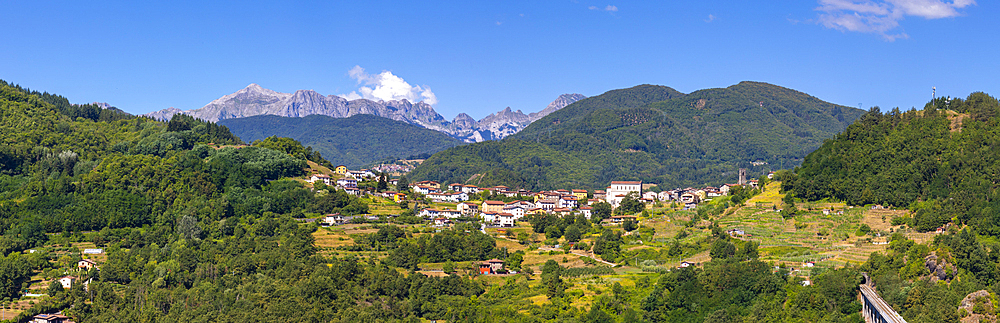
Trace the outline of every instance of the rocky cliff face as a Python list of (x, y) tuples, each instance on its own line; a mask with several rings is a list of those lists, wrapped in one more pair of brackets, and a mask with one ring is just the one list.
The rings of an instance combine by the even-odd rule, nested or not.
[(551, 113), (582, 99), (586, 98), (586, 96), (579, 94), (563, 94), (559, 96), (556, 100), (549, 104), (546, 108), (539, 112), (528, 114), (532, 122), (546, 116)]
[(324, 115), (339, 118), (345, 118), (360, 114), (374, 115), (421, 126), (430, 129), (440, 131), (466, 142), (475, 142), (501, 139), (519, 131), (535, 120), (585, 97), (579, 94), (564, 94), (542, 111), (528, 115), (508, 108), (477, 121), (463, 113), (450, 122), (437, 113), (430, 105), (423, 102), (412, 103), (406, 100), (381, 101), (377, 102), (363, 99), (349, 101), (341, 97), (333, 95), (325, 96), (311, 90), (300, 90), (293, 93), (282, 93), (263, 88), (256, 84), (251, 84), (244, 89), (217, 99), (198, 109), (184, 111), (175, 108), (171, 108), (153, 112), (144, 115), (154, 118), (164, 120), (171, 118), (174, 114), (183, 113), (202, 119), (216, 122), (221, 120), (262, 115), (275, 115), (287, 117), (304, 117), (310, 115)]

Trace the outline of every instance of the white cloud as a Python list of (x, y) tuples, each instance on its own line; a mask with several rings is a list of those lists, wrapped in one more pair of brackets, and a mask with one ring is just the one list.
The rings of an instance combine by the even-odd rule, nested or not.
[(606, 7), (602, 8), (595, 6), (589, 6), (588, 9), (593, 10), (597, 10), (611, 12), (617, 12), (618, 10), (617, 6), (611, 5), (607, 5)]
[(717, 18), (713, 15), (711, 14), (710, 13), (705, 21), (707, 23), (709, 23), (715, 20)]
[(974, 0), (822, 0), (818, 0), (819, 6), (815, 10), (822, 12), (816, 21), (825, 27), (837, 30), (878, 34), (888, 41), (909, 37), (905, 32), (901, 31), (899, 22), (908, 16), (913, 16), (928, 19), (935, 19), (956, 17), (962, 14), (957, 10), (976, 4)]
[(435, 95), (428, 86), (415, 86), (408, 83), (401, 78), (388, 71), (384, 71), (378, 74), (368, 74), (361, 66), (356, 66), (347, 72), (350, 77), (357, 80), (358, 84), (363, 84), (357, 91), (346, 94), (339, 95), (347, 100), (366, 99), (378, 101), (380, 100), (384, 101), (405, 99), (411, 102), (417, 102), (422, 101), (428, 104), (433, 105), (437, 103), (437, 99)]

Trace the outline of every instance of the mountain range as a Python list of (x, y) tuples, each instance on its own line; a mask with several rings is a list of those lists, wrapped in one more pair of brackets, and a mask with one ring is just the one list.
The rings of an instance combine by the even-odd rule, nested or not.
[(537, 120), (521, 131), (502, 140), (477, 143), (450, 148), (434, 155), (410, 173), (411, 179), (466, 183), (482, 186), (502, 185), (532, 189), (583, 188), (600, 189), (613, 180), (640, 180), (668, 187), (677, 187), (736, 182), (738, 168), (749, 168), (752, 175), (799, 165), (805, 156), (863, 114), (863, 110), (829, 103), (799, 91), (761, 82), (742, 82), (726, 88), (705, 89), (686, 94), (665, 86), (645, 85), (610, 91), (600, 95), (580, 100)]
[(447, 134), (400, 121), (364, 114), (358, 114), (345, 118), (338, 118), (322, 115), (311, 115), (299, 118), (264, 115), (220, 120), (218, 124), (227, 127), (232, 133), (248, 143), (271, 136), (275, 136), (292, 138), (320, 153), (326, 159), (335, 165), (345, 165), (352, 170), (384, 160), (434, 153), (463, 143)]
[(407, 100), (375, 101), (364, 99), (350, 100), (334, 95), (323, 95), (311, 90), (299, 90), (294, 93), (283, 93), (263, 88), (256, 84), (251, 84), (243, 89), (215, 100), (201, 108), (186, 111), (174, 108), (170, 108), (145, 114), (146, 116), (161, 120), (168, 119), (179, 112), (201, 119), (215, 122), (223, 120), (264, 115), (273, 115), (287, 117), (303, 117), (311, 115), (322, 115), (338, 118), (344, 118), (361, 114), (373, 115), (420, 126), (445, 133), (464, 142), (477, 142), (502, 139), (515, 133), (526, 127), (532, 122), (545, 116), (585, 97), (579, 94), (563, 94), (541, 111), (528, 114), (508, 108), (477, 121), (465, 113), (458, 114), (452, 121), (448, 121), (434, 110), (432, 106), (423, 102), (412, 103)]

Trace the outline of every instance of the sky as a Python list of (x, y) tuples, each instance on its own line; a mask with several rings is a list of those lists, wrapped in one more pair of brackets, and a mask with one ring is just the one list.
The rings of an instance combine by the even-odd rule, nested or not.
[(0, 79), (36, 90), (63, 95), (75, 103), (105, 102), (136, 115), (166, 108), (195, 109), (253, 83), (287, 94), (304, 88), (348, 98), (399, 99), (427, 102), (449, 120), (462, 111), (478, 119), (507, 107), (527, 113), (539, 111), (564, 92), (590, 96), (642, 84), (666, 85), (687, 94), (700, 89), (726, 87), (744, 81), (761, 81), (801, 91), (833, 103), (862, 108), (921, 108), (931, 97), (934, 86), (938, 96), (964, 97), (977, 90), (1000, 96), (998, 49), (1000, 42), (999, 3), (973, 0), (622, 1), (612, 0), (458, 1), (374, 1), (261, 2), (187, 1), (165, 2), (143, 1), (4, 1), (0, 9)]

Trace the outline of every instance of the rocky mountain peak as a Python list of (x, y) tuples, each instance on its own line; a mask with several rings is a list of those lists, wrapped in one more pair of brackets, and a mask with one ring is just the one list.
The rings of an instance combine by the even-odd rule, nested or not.
[(304, 117), (310, 115), (325, 115), (337, 118), (345, 118), (360, 114), (368, 114), (408, 123), (443, 132), (455, 138), (468, 142), (502, 139), (519, 131), (535, 120), (584, 97), (578, 94), (563, 94), (541, 112), (528, 115), (508, 107), (496, 113), (489, 115), (478, 121), (467, 114), (461, 113), (450, 122), (437, 113), (432, 106), (422, 101), (414, 103), (404, 99), (377, 102), (365, 99), (349, 100), (335, 95), (323, 95), (312, 90), (299, 90), (292, 93), (283, 93), (264, 88), (258, 84), (252, 83), (243, 89), (216, 99), (201, 108), (184, 111), (174, 108), (166, 109), (146, 114), (147, 116), (162, 120), (170, 119), (174, 114), (183, 113), (205, 120), (213, 121), (262, 115), (275, 115), (289, 117)]

